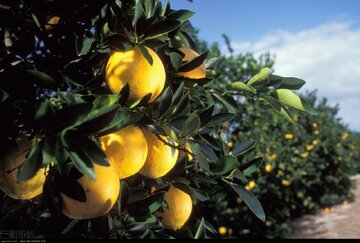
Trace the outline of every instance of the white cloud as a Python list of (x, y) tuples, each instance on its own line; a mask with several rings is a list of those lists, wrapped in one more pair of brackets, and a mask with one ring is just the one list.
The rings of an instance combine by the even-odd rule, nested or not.
[(330, 104), (334, 105), (338, 103), (340, 107), (339, 115), (350, 128), (355, 130), (360, 131), (360, 28), (355, 29), (353, 23), (347, 22), (330, 22), (310, 29), (295, 33), (292, 33), (288, 31), (280, 30), (271, 35), (265, 36), (254, 42), (231, 43), (235, 53), (246, 52), (252, 52), (256, 55), (268, 52), (276, 56), (274, 69), (276, 74), (284, 76), (295, 76), (303, 79), (307, 82), (303, 89), (312, 90), (317, 88), (319, 96), (327, 97)]

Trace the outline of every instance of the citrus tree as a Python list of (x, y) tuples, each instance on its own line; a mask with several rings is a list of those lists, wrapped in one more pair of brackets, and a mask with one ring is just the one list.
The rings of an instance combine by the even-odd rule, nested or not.
[(188, 19), (195, 13), (187, 10), (172, 10), (169, 2), (164, 5), (158, 0), (70, 1), (26, 1), (16, 0), (0, 5), (0, 33), (4, 38), (0, 48), (0, 107), (3, 120), (1, 131), (0, 187), (4, 194), (1, 200), (0, 229), (17, 230), (31, 229), (33, 234), (49, 237), (124, 238), (203, 238), (216, 237), (217, 230), (208, 222), (209, 213), (192, 209), (205, 204), (217, 190), (233, 190), (260, 220), (265, 221), (265, 214), (260, 203), (244, 185), (244, 178), (254, 173), (260, 164), (258, 159), (245, 160), (244, 156), (255, 143), (244, 140), (232, 149), (228, 145), (228, 134), (222, 128), (224, 124), (242, 118), (244, 109), (240, 97), (269, 104), (275, 111), (291, 121), (290, 107), (309, 112), (313, 111), (308, 102), (293, 92), (304, 84), (302, 80), (272, 75), (267, 67), (252, 76), (242, 80), (229, 80), (226, 85), (218, 85), (220, 74), (216, 66), (223, 60), (208, 55), (209, 51), (199, 51), (192, 37), (194, 30)]
[[(256, 141), (256, 145), (244, 156), (246, 161), (256, 157), (258, 163), (263, 162), (250, 179), (244, 181), (246, 189), (250, 191), (261, 201), (267, 216), (266, 224), (259, 224), (257, 219), (251, 213), (248, 208), (244, 207), (242, 198), (230, 190), (223, 190), (211, 196), (210, 202), (204, 205), (202, 211), (215, 211), (210, 222), (216, 226), (220, 235), (224, 238), (279, 238), (285, 233), (291, 231), (289, 221), (302, 215), (321, 209), (328, 213), (334, 204), (347, 203), (352, 200), (350, 176), (358, 172), (360, 155), (357, 148), (360, 137), (358, 133), (351, 131), (337, 115), (339, 110), (338, 106), (330, 106), (325, 98), (319, 100), (315, 91), (306, 93), (306, 97), (317, 112), (316, 116), (302, 115), (294, 110), (292, 113), (295, 124), (288, 122), (259, 102), (254, 102), (249, 99), (243, 101), (243, 116), (229, 125), (223, 126), (229, 136), (228, 147), (235, 147), (243, 140)], [(247, 76), (251, 76), (266, 67), (272, 68), (274, 62), (268, 53), (256, 59), (252, 53), (228, 56), (219, 66), (223, 74), (218, 81), (218, 85), (225, 84), (232, 80), (242, 79)], [(242, 215), (242, 220), (238, 220), (239, 215)]]

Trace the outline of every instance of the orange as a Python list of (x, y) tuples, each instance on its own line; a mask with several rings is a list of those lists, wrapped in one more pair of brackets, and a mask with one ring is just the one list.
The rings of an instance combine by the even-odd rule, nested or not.
[[(180, 74), (181, 76), (193, 79), (198, 79), (205, 78), (206, 76), (206, 68), (204, 63), (202, 64), (196, 68), (190, 71), (184, 72), (179, 72), (179, 76)], [(185, 61), (189, 61), (193, 59), (198, 56), (199, 56), (199, 54), (190, 48), (182, 47), (178, 49), (185, 54), (184, 58), (181, 60)]]
[(111, 165), (107, 167), (94, 164), (96, 179), (94, 180), (86, 176), (81, 177), (78, 181), (83, 188), (86, 194), (87, 202), (81, 202), (69, 197), (61, 192), (60, 194), (63, 201), (63, 208), (62, 212), (68, 217), (74, 219), (87, 219), (99, 217), (108, 213), (111, 209), (117, 200), (120, 192), (120, 183), (118, 175), (115, 167)]
[(107, 135), (100, 138), (102, 148), (110, 162), (114, 165), (118, 173), (120, 179), (126, 178), (133, 175), (138, 172), (142, 168), (145, 163), (147, 156), (148, 151), (147, 142), (143, 133), (140, 128), (130, 125), (116, 132)]
[[(166, 144), (161, 140), (153, 133), (146, 128), (142, 128), (142, 130), (146, 139), (148, 148), (148, 153), (146, 161), (144, 165), (140, 171), (140, 174), (153, 179), (161, 177), (165, 175), (174, 167), (178, 157), (178, 150), (173, 148)], [(160, 136), (163, 140), (169, 142), (168, 138), (164, 136)]]
[(109, 88), (113, 93), (119, 93), (122, 88), (128, 83), (130, 90), (129, 100), (134, 101), (140, 99), (150, 93), (152, 94), (149, 103), (153, 101), (159, 96), (163, 89), (165, 84), (166, 76), (164, 65), (158, 55), (150, 48), (146, 47), (153, 60), (152, 66), (149, 63), (143, 55), (138, 47), (132, 49), (127, 51), (117, 51), (112, 54), (107, 62), (106, 71), (106, 81)]

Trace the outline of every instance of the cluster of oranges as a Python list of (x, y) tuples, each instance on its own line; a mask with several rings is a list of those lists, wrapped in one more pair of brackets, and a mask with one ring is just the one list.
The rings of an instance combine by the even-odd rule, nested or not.
[[(86, 219), (98, 217), (107, 214), (118, 200), (120, 192), (120, 181), (137, 173), (149, 178), (155, 179), (164, 176), (174, 167), (179, 156), (184, 156), (175, 148), (177, 144), (171, 141), (168, 137), (156, 134), (144, 127), (139, 127), (135, 125), (130, 125), (118, 131), (98, 138), (100, 144), (111, 166), (101, 166), (93, 163), (96, 179), (93, 180), (85, 176), (78, 179), (86, 194), (87, 202), (80, 202), (61, 193), (63, 204), (63, 213), (67, 216), (74, 219)], [(128, 83), (130, 90), (129, 101), (134, 101), (140, 99), (150, 93), (151, 97), (149, 102), (153, 101), (160, 95), (164, 88), (166, 80), (166, 71), (160, 58), (151, 48), (145, 47), (154, 61), (150, 64), (136, 45), (133, 49), (126, 51), (117, 51), (112, 53), (107, 63), (106, 70), (106, 82), (109, 89), (114, 93), (118, 93)], [(1, 158), (0, 169), (0, 188), (8, 195), (13, 198), (22, 200), (34, 198), (42, 193), (47, 173), (46, 168), (40, 169), (35, 176), (28, 180), (16, 183), (17, 169), (24, 161), (31, 145), (28, 139), (24, 137), (17, 140), (18, 147)], [(192, 201), (189, 195), (173, 185), (171, 185), (165, 197), (168, 207), (157, 214), (164, 226), (175, 230), (181, 228), (186, 222), (192, 213)], [(197, 79), (206, 77), (206, 69), (204, 63), (193, 70), (177, 74), (180, 76)], [(184, 53), (183, 61), (188, 61), (199, 55), (189, 48), (180, 48), (179, 50)], [(188, 144), (184, 148), (191, 151)], [(188, 157), (191, 161), (192, 156), (188, 153)]]

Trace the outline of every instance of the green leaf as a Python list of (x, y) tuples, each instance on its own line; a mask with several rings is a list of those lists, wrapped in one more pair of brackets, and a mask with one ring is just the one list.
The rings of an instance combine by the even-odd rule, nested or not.
[(141, 52), (142, 54), (150, 65), (152, 66), (153, 64), (153, 59), (146, 47), (143, 45), (138, 44), (137, 46)]
[(9, 96), (8, 93), (7, 94), (4, 90), (0, 89), (0, 103), (4, 102)]
[(36, 25), (39, 29), (41, 29), (41, 25), (36, 15), (32, 13), (31, 14), (32, 18), (34, 21)]
[(112, 106), (100, 109), (93, 110), (83, 121), (76, 126), (76, 128), (80, 133), (87, 134), (91, 134), (99, 131), (103, 129), (111, 123), (118, 109), (118, 105), (114, 105)]
[(284, 89), (298, 90), (299, 89), (305, 84), (305, 82), (304, 80), (292, 77), (285, 77), (282, 81), (282, 83), (279, 88)]
[(175, 52), (172, 52), (169, 54), (171, 63), (176, 70), (178, 70), (178, 69), (182, 64), (182, 58), (180, 54), (179, 56), (179, 54)]
[(168, 18), (177, 20), (181, 22), (183, 22), (187, 20), (193, 16), (196, 13), (188, 10), (178, 10), (176, 11), (175, 11), (168, 15)]
[(156, 212), (162, 205), (165, 200), (165, 198), (166, 192), (158, 192), (146, 197), (141, 200), (132, 203), (128, 205), (129, 211), (132, 214), (137, 215)]
[(274, 91), (273, 91), (271, 95), (276, 99), (283, 103), (284, 104), (302, 111), (305, 111), (311, 114), (316, 114), (315, 110), (314, 110), (308, 102), (300, 97), (292, 91), (288, 89), (278, 89)]
[(203, 126), (207, 124), (212, 118), (212, 117), (214, 110), (214, 105), (210, 105), (210, 106), (206, 108), (198, 114), (201, 121), (201, 126)]
[(270, 68), (266, 67), (262, 69), (261, 70), (261, 71), (249, 80), (247, 83), (248, 86), (257, 85), (255, 86), (260, 86), (268, 82), (268, 78), (270, 73)]
[(248, 140), (250, 141), (246, 141), (239, 143), (241, 144), (236, 145), (232, 151), (232, 154), (235, 156), (239, 156), (244, 154), (255, 147), (256, 143), (256, 141)]
[(94, 43), (94, 38), (83, 35), (84, 36), (77, 36), (76, 39), (76, 51), (78, 55), (79, 56), (86, 55), (89, 51), (91, 48), (93, 41)]
[(205, 61), (206, 70), (207, 69), (215, 69), (220, 62), (224, 60), (224, 58), (222, 57), (213, 57), (215, 58), (211, 58)]
[(130, 92), (130, 88), (128, 83), (126, 83), (122, 89), (121, 89), (119, 93), (120, 97), (118, 101), (118, 102), (120, 105), (124, 105), (126, 102), (129, 96)]
[(277, 100), (270, 96), (264, 96), (266, 97), (262, 97), (266, 102), (267, 103), (280, 115), (285, 119), (294, 124), (295, 123), (290, 113), (284, 105), (283, 105)]
[(200, 128), (201, 122), (199, 117), (196, 113), (192, 113), (186, 120), (183, 127), (180, 135), (185, 137), (190, 135), (194, 133)]
[(251, 192), (247, 191), (244, 187), (241, 186), (231, 182), (227, 182), (233, 189), (244, 201), (249, 208), (258, 218), (264, 222), (265, 222), (266, 218), (264, 211), (260, 203), (254, 196)]
[(204, 191), (194, 188), (192, 188), (195, 196), (197, 200), (201, 201), (202, 202), (209, 200), (209, 196), (208, 193), (207, 193)]
[(254, 159), (242, 166), (241, 167), (244, 175), (247, 176), (255, 172), (260, 166), (263, 161), (263, 157), (259, 157)]
[(148, 39), (146, 40), (157, 38), (170, 32), (175, 30), (180, 27), (181, 23), (180, 21), (168, 19), (165, 19), (165, 20), (157, 22), (147, 29), (144, 34), (146, 36), (145, 39)]
[(224, 175), (228, 173), (235, 168), (237, 162), (237, 158), (231, 155), (227, 155), (222, 157), (216, 162), (216, 167), (212, 170), (215, 174), (222, 175)]
[(48, 99), (47, 99), (42, 103), (41, 104), (36, 113), (34, 117), (34, 121), (37, 121), (41, 119), (46, 116), (46, 115), (50, 108), (50, 103)]
[(17, 176), (17, 182), (20, 182), (28, 180), (32, 178), (42, 166), (42, 159), (41, 146), (40, 144), (36, 142), (32, 147), (32, 148), (29, 154), (21, 168)]
[(239, 109), (238, 108), (238, 104), (234, 99), (232, 96), (226, 95), (223, 96), (217, 93), (213, 93), (212, 95), (218, 100), (219, 100), (224, 107), (230, 112), (234, 114), (238, 113)]
[(200, 222), (194, 237), (194, 239), (205, 239), (206, 237), (206, 231), (204, 218), (202, 217), (201, 221)]
[(103, 95), (99, 96), (94, 100), (93, 104), (95, 109), (102, 107), (109, 107), (113, 105), (119, 101), (120, 95), (118, 94), (112, 94), (108, 95)]
[(56, 80), (54, 79), (49, 75), (44, 72), (43, 72), (36, 70), (31, 70), (29, 69), (25, 71), (27, 72), (33, 76), (36, 80), (40, 86), (46, 87), (48, 88), (52, 88), (56, 87)]
[(49, 165), (50, 163), (54, 161), (55, 152), (56, 144), (56, 137), (48, 137), (43, 141), (42, 150), (42, 165), (45, 166)]
[(132, 103), (129, 107), (131, 109), (138, 107), (145, 106), (147, 103), (148, 105), (148, 103), (151, 98), (152, 94), (150, 93), (148, 94), (143, 97)]
[(85, 175), (94, 180), (96, 179), (96, 177), (93, 165), (93, 161), (91, 161), (84, 148), (82, 148), (78, 141), (80, 139), (78, 134), (66, 134), (64, 131), (62, 134), (62, 140), (64, 148), (67, 153), (72, 160), (76, 168), (84, 175)]
[(230, 113), (221, 113), (214, 115), (210, 121), (206, 124), (206, 127), (211, 127), (219, 125), (223, 123), (231, 121), (235, 116), (234, 114)]
[(189, 61), (180, 66), (178, 70), (180, 72), (187, 72), (193, 70), (198, 67), (204, 63), (208, 55), (209, 51), (207, 51)]
[(130, 194), (130, 188), (126, 181), (122, 180), (120, 183), (120, 196), (121, 194), (120, 198), (121, 208), (125, 208), (129, 200)]
[(142, 20), (146, 19), (146, 15), (144, 7), (143, 2), (142, 0), (136, 0), (135, 3), (135, 12), (133, 20), (133, 26), (137, 26), (136, 25), (139, 20)]
[(239, 82), (235, 82), (230, 84), (230, 88), (234, 90), (249, 92), (250, 93), (255, 94), (257, 93), (256, 89), (240, 81)]
[(167, 112), (170, 108), (172, 103), (172, 99), (173, 97), (172, 92), (170, 88), (171, 87), (167, 87), (163, 92), (157, 99), (158, 108), (157, 110), (159, 113), (160, 120), (161, 119), (163, 115), (167, 113)]
[(132, 112), (128, 111), (118, 110), (113, 119), (106, 127), (99, 131), (98, 132), (97, 134), (99, 137), (104, 136), (110, 133), (115, 132), (131, 124), (135, 124), (137, 122), (143, 117), (143, 113)]

